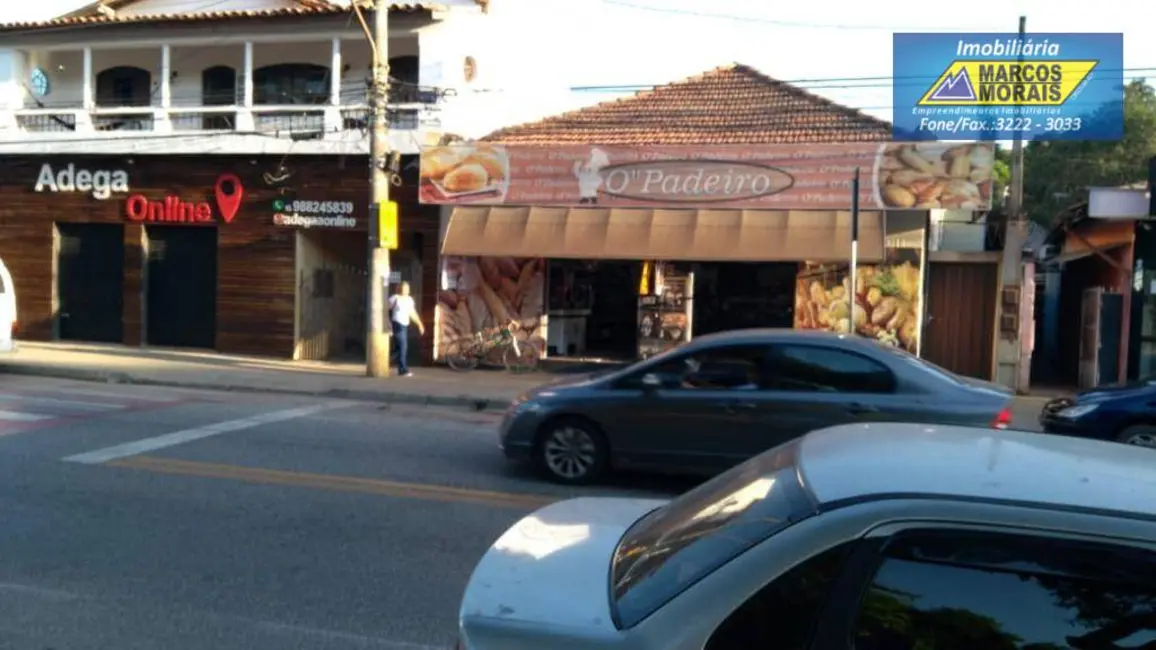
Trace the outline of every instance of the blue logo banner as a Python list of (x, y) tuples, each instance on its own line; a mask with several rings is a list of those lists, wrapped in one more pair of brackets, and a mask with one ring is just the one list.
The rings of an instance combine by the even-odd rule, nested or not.
[(1026, 140), (1079, 140), (1114, 141), (1123, 138), (1123, 34), (1052, 33), (1030, 34), (1022, 39), (1016, 34), (980, 33), (967, 34), (895, 33), (893, 43), (893, 136), (895, 140), (1012, 140), (1018, 133)]

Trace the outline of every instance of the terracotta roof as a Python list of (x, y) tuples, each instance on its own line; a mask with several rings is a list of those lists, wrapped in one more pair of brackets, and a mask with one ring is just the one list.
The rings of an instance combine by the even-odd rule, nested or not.
[(764, 144), (806, 142), (886, 141), (892, 138), (891, 124), (765, 75), (746, 65), (733, 64), (714, 69), (703, 74), (620, 99), (550, 117), (537, 122), (500, 129), (486, 136), (485, 141), (530, 145), (567, 144), (635, 145), (646, 144)]
[[(211, 10), (158, 14), (146, 14), (116, 15), (116, 8), (132, 4), (131, 0), (118, 2), (114, 1), (94, 3), (71, 13), (55, 18), (41, 21), (0, 24), (0, 31), (15, 30), (32, 30), (46, 28), (139, 23), (211, 21), (250, 18), (267, 18), (291, 16), (321, 16), (349, 13), (350, 7), (331, 3), (326, 0), (296, 0), (295, 6), (250, 10)], [(446, 7), (440, 4), (420, 1), (406, 2), (392, 2), (388, 7), (394, 11), (442, 10)], [(97, 9), (101, 4), (113, 10), (112, 16), (102, 13)]]

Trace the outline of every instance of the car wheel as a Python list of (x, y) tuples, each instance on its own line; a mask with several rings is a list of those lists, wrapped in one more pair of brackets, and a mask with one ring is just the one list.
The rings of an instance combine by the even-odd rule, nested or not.
[(536, 447), (538, 464), (550, 479), (560, 483), (575, 485), (592, 483), (608, 470), (609, 448), (604, 436), (595, 424), (582, 418), (565, 417), (549, 421), (542, 428)]
[(1138, 446), (1156, 449), (1156, 426), (1150, 425), (1134, 425), (1126, 428), (1117, 436), (1116, 440), (1121, 443)]

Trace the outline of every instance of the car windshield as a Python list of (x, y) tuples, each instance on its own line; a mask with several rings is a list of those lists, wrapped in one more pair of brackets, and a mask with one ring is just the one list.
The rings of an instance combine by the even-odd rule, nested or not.
[(632, 627), (699, 580), (786, 526), (814, 513), (816, 507), (800, 483), (796, 468), (798, 444), (797, 440), (757, 456), (702, 485), (642, 519), (627, 532), (615, 552), (612, 569), (612, 597), (616, 622), (623, 629)]

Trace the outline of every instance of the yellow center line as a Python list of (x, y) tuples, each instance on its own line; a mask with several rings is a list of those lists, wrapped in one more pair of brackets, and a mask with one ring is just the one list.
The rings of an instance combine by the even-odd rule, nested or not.
[(401, 482), (345, 476), (279, 470), (171, 459), (141, 455), (108, 461), (103, 465), (167, 474), (209, 478), (229, 479), (253, 483), (291, 486), (336, 491), (351, 492), (446, 502), (466, 503), (516, 509), (536, 509), (558, 500), (544, 496), (478, 490), (437, 485)]

